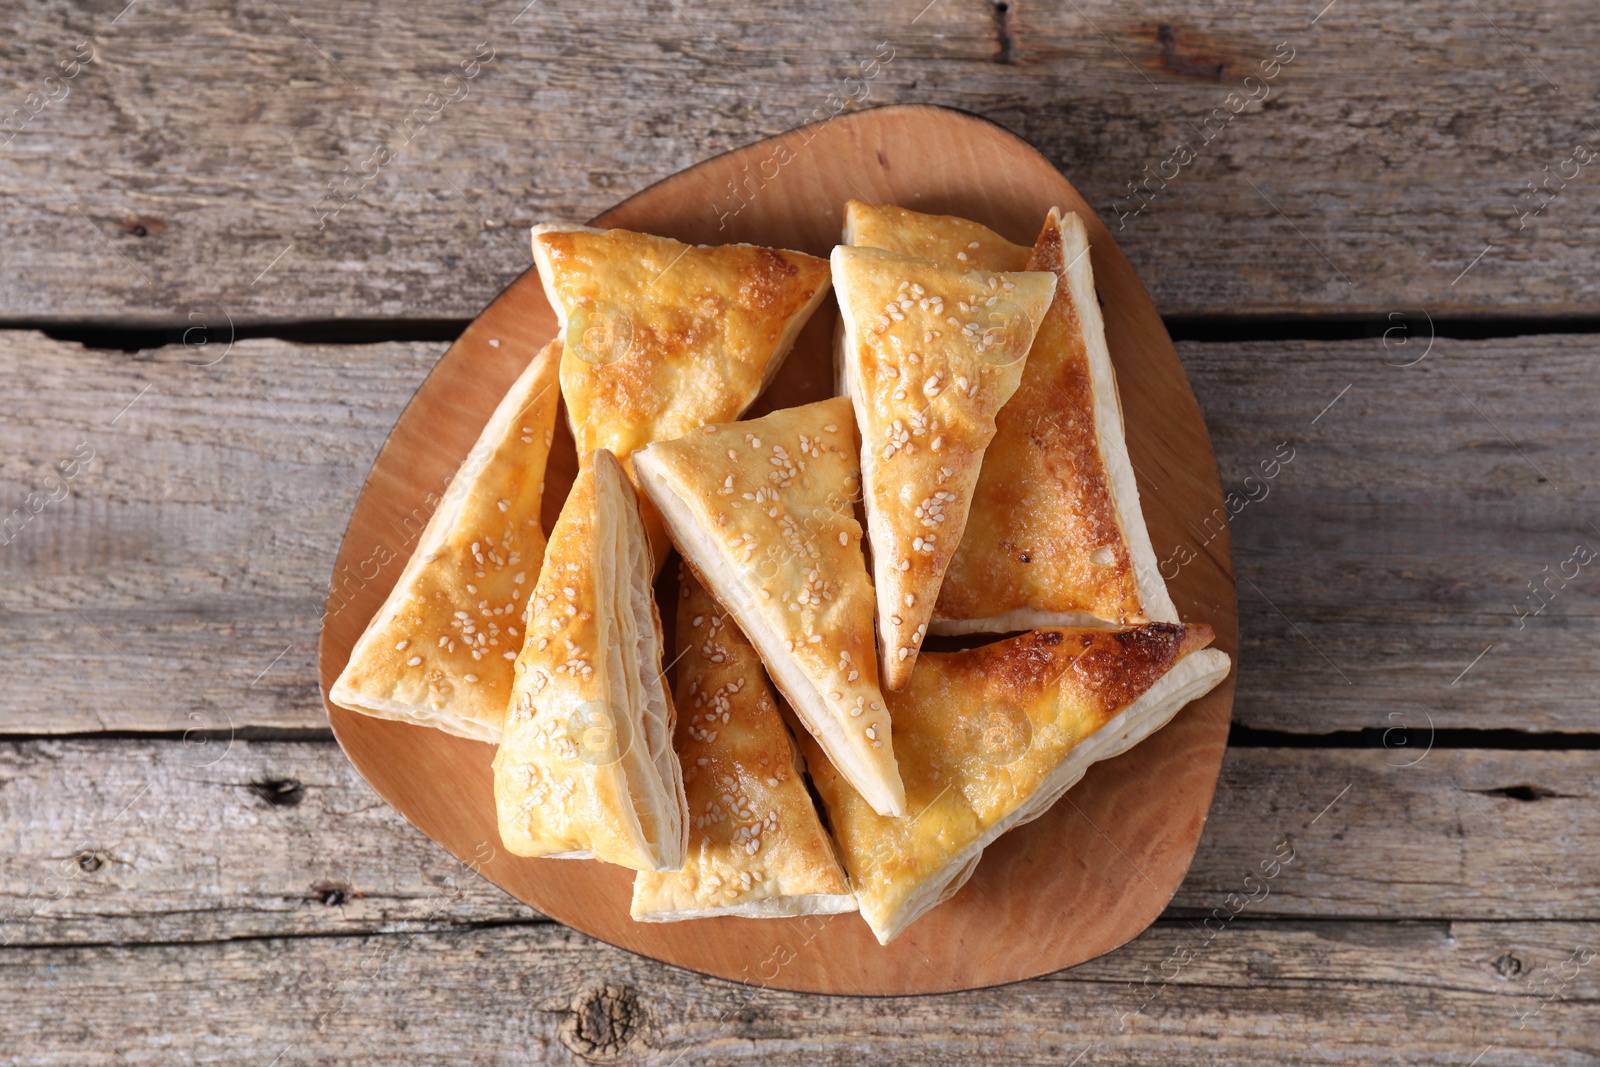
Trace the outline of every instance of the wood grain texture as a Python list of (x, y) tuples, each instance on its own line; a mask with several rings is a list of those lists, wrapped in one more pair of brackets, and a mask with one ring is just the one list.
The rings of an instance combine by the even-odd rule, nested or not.
[[(1396, 319), (1391, 337), (1343, 343), (1288, 342), (1181, 346), (1211, 431), (1225, 488), (1233, 492), (1243, 643), (1238, 721), (1251, 726), (1307, 732), (1393, 726), (1589, 731), (1600, 666), (1588, 652), (1600, 634), (1600, 575), (1591, 561), (1600, 550), (1600, 445), (1592, 429), (1600, 341), (1589, 335), (1522, 337), (1473, 342), (1429, 337), (1425, 318)], [(1295, 457), (1270, 480), (1261, 471), (1285, 441)], [(1209, 529), (1204, 516), (1192, 516), (1187, 546), (1199, 546)]]
[[(903, 0), (841, 8), (819, 0), (744, 11), (697, 2), (538, 4), (500, 0), (486, 9), (368, 0), (329, 11), (298, 3), (240, 7), (207, 0), (173, 11), (39, 0), (13, 15), (15, 45), (0, 59), (4, 113), (20, 107), (87, 41), (97, 56), (0, 151), (9, 250), (27, 264), (0, 291), (0, 317), (145, 318), (187, 325), (190, 312), (257, 320), (328, 316), (471, 316), (527, 264), (526, 226), (542, 218), (584, 219), (625, 195), (716, 153), (845, 109), (904, 101), (960, 107), (1000, 122), (1044, 150), (1111, 224), (1138, 204), (1128, 186), (1146, 182), (1148, 205), (1118, 234), (1164, 313), (1382, 310), (1404, 304), (1445, 312), (1594, 312), (1600, 305), (1600, 189), (1593, 167), (1562, 167), (1580, 141), (1593, 145), (1596, 28), (1585, 3), (1508, 0), (1480, 10), (1439, 0), (1325, 11), (1264, 2), (1132, 10), (1105, 0), (1068, 4)], [(1559, 172), (1548, 207), (1526, 221), (1528, 186)], [(1195, 149), (1192, 163), (1173, 160), (1183, 141)], [(1294, 55), (1263, 83), (1269, 59)]]
[[(0, 534), (0, 629), (10, 652), (33, 666), (0, 679), (0, 700), (7, 732), (59, 732), (127, 728), (152, 730), (324, 724), (313, 671), (315, 643), (335, 549), (368, 465), (415, 386), (438, 356), (437, 344), (303, 347), (268, 341), (240, 341), (213, 367), (194, 366), (219, 354), (178, 345), (140, 354), (88, 351), (24, 333), (0, 338), (6, 417), (0, 425)], [(56, 464), (93, 454), (71, 479)]]
[[(791, 184), (755, 199), (726, 228), (726, 239), (825, 255), (838, 241), (847, 199), (913, 204), (1011, 230), (1033, 227), (1054, 207), (1084, 215), (1124, 415), (1129, 458), (1138, 472), (1145, 519), (1153, 538), (1175, 535), (1179, 513), (1215, 510), (1222, 502), (1204, 425), (1166, 330), (1125, 258), (1073, 189), (1035, 150), (991, 124), (944, 109), (905, 107), (844, 117), (706, 162), (663, 181), (599, 217), (597, 222), (704, 244), (723, 237), (700, 214), (702, 199), (750, 166), (781, 158)], [(990, 847), (965, 892), (882, 947), (855, 916), (773, 920), (762, 936), (802, 938), (815, 948), (786, 967), (776, 982), (789, 990), (865, 994), (945, 992), (1020, 980), (1081, 962), (1123, 944), (1155, 919), (1180, 884), (1204, 822), (1228, 733), (1232, 671), (1129, 753), (1089, 768), (1068, 799)], [(654, 958), (726, 978), (750, 974), (763, 953), (734, 919), (642, 925), (628, 916), (633, 872), (613, 865), (523, 859), (498, 849), (489, 746), (347, 711), (329, 703), (329, 720), (346, 753), (379, 795), (458, 858), (478, 857), (484, 877), (565, 924)], [(405, 411), (381, 451), (354, 510), (333, 570), (357, 573), (469, 451), (507, 384), (557, 328), (537, 275), (529, 272), (494, 300), (446, 353)], [(351, 648), (399, 575), (405, 556), (391, 551), (369, 581), (347, 588), (336, 579), (319, 644), (319, 674), (325, 693), (346, 665)], [(1236, 648), (1235, 609), (1226, 533), (1220, 531), (1207, 559), (1190, 565), (1168, 588), (1183, 620), (1211, 627), (1214, 647), (1231, 656)], [(826, 301), (807, 325), (756, 411), (808, 403), (831, 393), (834, 310)], [(576, 472), (571, 443), (556, 439), (546, 474), (546, 514), (555, 510)], [(1126, 862), (1141, 873), (1137, 882), (1112, 872)]]
[[(454, 930), (464, 926), (537, 921), (539, 916), (447, 855), (374, 795), (333, 743), (235, 742), (207, 745), (109, 739), (19, 742), (0, 747), (0, 822), (7, 834), (0, 866), (0, 944), (34, 946), (197, 941)], [(1599, 753), (1524, 753), (1436, 750), (1414, 767), (1403, 767), (1415, 754), (1394, 750), (1231, 749), (1195, 861), (1164, 917), (1201, 922), (1235, 893), (1257, 896), (1241, 919), (1600, 920), (1600, 906), (1590, 889), (1600, 878)], [(1295, 857), (1260, 889), (1263, 862), (1280, 855), (1286, 838)]]
[[(1585, 334), (1465, 341), (1444, 340), (1415, 368), (1385, 366), (1411, 359), (1394, 336), (1363, 341), (1183, 344), (1178, 347), (1210, 428), (1224, 488), (1246, 498), (1283, 441), (1296, 455), (1235, 518), (1243, 640), (1236, 722), (1304, 733), (1401, 726), (1591, 731), (1597, 585), (1589, 567), (1519, 629), (1515, 608), (1529, 609), (1527, 583), (1564, 562), (1579, 539), (1600, 547), (1600, 497), (1592, 419), (1600, 339)], [(312, 652), (335, 553), (358, 486), (394, 420), (445, 346), (433, 343), (312, 346), (265, 340), (239, 342), (214, 368), (195, 368), (218, 353), (179, 345), (135, 354), (85, 349), (20, 331), (0, 336), (0, 523), (46, 482), (49, 469), (86, 441), (99, 458), (0, 548), (0, 638), (28, 671), (0, 672), (0, 731), (18, 733), (322, 725)], [(1156, 544), (1162, 559), (1207, 537), (1207, 515), (1185, 516), (1186, 538)], [(1497, 646), (1452, 687), (1450, 683), (1491, 642)]]
[[(1593, 480), (1594, 336), (1448, 342), (1418, 368), (1380, 338), (1400, 304), (1444, 315), (1596, 314), (1597, 172), (1589, 165), (1521, 229), (1528, 188), (1593, 139), (1596, 29), (1588, 7), (1567, 0), (1286, 7), (1265, 2), (1161, 9), (970, 0), (740, 9), (689, 3), (493, 4), (480, 12), (370, 0), (342, 6), (40, 2), (9, 11), (0, 63), (0, 123), (87, 41), (97, 58), (0, 150), (6, 249), (0, 321), (143, 320), (168, 327), (172, 348), (124, 355), (0, 331), (0, 524), (83, 442), (98, 459), (0, 549), (0, 733), (318, 725), (323, 721), (312, 653), (332, 559), (357, 488), (396, 416), (446, 346), (243, 343), (213, 367), (229, 320), (471, 316), (527, 264), (525, 226), (543, 217), (581, 219), (666, 174), (839, 107), (916, 100), (964, 106), (1040, 146), (1114, 228), (1129, 196), (1284, 40), (1296, 59), (1116, 235), (1164, 314), (1351, 313), (1370, 317), (1369, 342), (1180, 345), (1230, 491), (1287, 440), (1297, 456), (1233, 522), (1243, 630), (1238, 723), (1294, 731), (1420, 729), (1374, 750), (1231, 749), (1193, 868), (1163, 920), (1123, 950), (1068, 972), (992, 991), (880, 1002), (753, 991), (647, 962), (541, 920), (434, 847), (376, 799), (332, 745), (102, 739), (0, 745), (0, 1064), (360, 1063), (377, 1047), (406, 1062), (927, 1063), (1220, 1063), (1594, 1064), (1595, 969), (1563, 963), (1594, 938), (1594, 752), (1420, 752), (1428, 727), (1593, 731), (1594, 580), (1587, 569), (1519, 628), (1528, 590), (1600, 516)], [(1164, 987), (1163, 970), (1203, 943), (1195, 929), (1274, 849), (1290, 833), (1296, 862)], [(419, 117), (424, 128), (319, 230), (323, 194)], [(428, 99), (483, 40), (497, 50), (462, 98), (427, 120)], [(896, 50), (873, 79), (851, 83), (882, 40)]]
[(877, 999), (819, 998), (724, 983), (636, 957), (552, 924), (455, 932), (146, 946), (58, 947), (0, 952), (0, 1005), (8, 1024), (0, 1063), (37, 1065), (168, 1064), (179, 1049), (185, 1063), (316, 1064), (363, 1062), (377, 1043), (393, 1061), (423, 1065), (623, 1063), (659, 1065), (967, 1064), (977, 1058), (1005, 1064), (1267, 1065), (1394, 1062), (1423, 1065), (1576, 1065), (1592, 1062), (1592, 1004), (1600, 993), (1591, 926), (1565, 923), (1362, 923), (1259, 924), (1242, 917), (1206, 943), (1188, 924), (1161, 924), (1116, 955), (1049, 978), (959, 995)]

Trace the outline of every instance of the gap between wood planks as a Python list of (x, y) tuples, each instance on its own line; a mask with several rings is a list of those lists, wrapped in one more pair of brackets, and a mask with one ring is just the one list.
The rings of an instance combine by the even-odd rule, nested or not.
[[(1393, 313), (1336, 315), (1178, 315), (1163, 317), (1172, 341), (1226, 344), (1252, 341), (1343, 340), (1381, 337), (1396, 325)], [(267, 338), (307, 344), (371, 344), (391, 342), (453, 342), (472, 320), (448, 318), (382, 319), (335, 319), (241, 322), (233, 323), (231, 340)], [(194, 322), (101, 321), (68, 322), (55, 319), (0, 320), (0, 331), (38, 331), (56, 341), (77, 343), (91, 349), (134, 352), (184, 344), (188, 333), (196, 328)], [(1600, 315), (1555, 315), (1492, 316), (1460, 315), (1431, 318), (1436, 337), (1469, 340), (1552, 334), (1600, 333)]]

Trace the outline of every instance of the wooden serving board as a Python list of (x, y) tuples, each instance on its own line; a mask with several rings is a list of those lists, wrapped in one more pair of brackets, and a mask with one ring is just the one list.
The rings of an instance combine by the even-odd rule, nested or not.
[[(795, 991), (883, 995), (953, 991), (1016, 981), (1081, 963), (1133, 939), (1162, 911), (1188, 870), (1213, 794), (1230, 722), (1234, 678), (1230, 677), (1131, 753), (1097, 765), (1049, 813), (992, 845), (966, 887), (883, 948), (856, 914), (783, 920), (722, 919), (641, 925), (628, 918), (632, 871), (596, 862), (515, 858), (499, 845), (491, 783), (492, 747), (428, 729), (362, 716), (328, 704), (330, 722), (349, 759), (378, 793), (423, 832), (507, 892), (554, 919), (615, 945), (705, 974)], [(1017, 242), (1031, 245), (1050, 206), (1076, 211), (1085, 219), (1145, 515), (1159, 556), (1196, 541), (1190, 531), (1225, 514), (1208, 435), (1178, 358), (1149, 296), (1095, 213), (1043, 156), (1008, 132), (974, 116), (926, 106), (895, 106), (861, 112), (793, 131), (704, 162), (646, 189), (593, 221), (700, 243), (750, 242), (827, 255), (838, 239), (849, 197), (977, 219)], [(340, 549), (320, 643), (320, 676), (325, 698), (358, 637), (397, 579), (418, 529), (513, 379), (556, 330), (556, 320), (531, 269), (499, 295), (448, 350), (406, 409), (373, 466)], [(1226, 524), (1168, 583), (1183, 618), (1212, 625), (1218, 648), (1236, 656), (1236, 602)], [(835, 307), (830, 299), (816, 314), (755, 414), (828, 396)], [(571, 438), (562, 426), (551, 461), (544, 507), (546, 529), (552, 524), (577, 468)]]

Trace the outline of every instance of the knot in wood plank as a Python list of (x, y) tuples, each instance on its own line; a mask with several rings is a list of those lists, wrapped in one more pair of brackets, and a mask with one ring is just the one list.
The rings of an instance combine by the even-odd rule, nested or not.
[(640, 1045), (647, 1017), (637, 990), (626, 984), (607, 983), (590, 987), (575, 996), (559, 1031), (560, 1040), (574, 1054), (589, 1061), (604, 1062), (619, 1061)]

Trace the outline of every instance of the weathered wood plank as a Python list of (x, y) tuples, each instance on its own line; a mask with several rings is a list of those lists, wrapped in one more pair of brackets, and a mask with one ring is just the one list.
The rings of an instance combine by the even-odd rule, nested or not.
[[(0, 943), (41, 945), (349, 934), (524, 921), (538, 916), (448, 857), (372, 794), (333, 744), (215, 742), (209, 745), (107, 740), (14, 743), (0, 748)], [(1414, 767), (1400, 766), (1416, 756), (1404, 751), (1231, 749), (1202, 845), (1168, 917), (1203, 919), (1235, 893), (1254, 896), (1250, 918), (1600, 919), (1592, 887), (1600, 881), (1600, 803), (1592, 784), (1600, 774), (1600, 753), (1434, 751)]]
[[(52, 344), (33, 335), (8, 334), (0, 343), (8, 415), (0, 432), (0, 522), (13, 518), (0, 551), (0, 634), (24, 671), (8, 671), (0, 686), (0, 718), (9, 732), (327, 725), (315, 679), (315, 644), (335, 550), (368, 467), (405, 403), (445, 346), (434, 344), (303, 347), (276, 342), (240, 341), (212, 368), (188, 365), (218, 358), (221, 352), (175, 346), (133, 356)], [(64, 459), (76, 478), (52, 469)]]
[(960, 995), (886, 999), (818, 998), (735, 985), (667, 967), (588, 940), (555, 924), (434, 934), (225, 942), (200, 946), (70, 947), (0, 952), (0, 1010), (8, 1021), (3, 1063), (49, 1065), (193, 1063), (308, 1064), (362, 1062), (379, 1046), (387, 1060), (416, 1064), (614, 1062), (636, 1064), (957, 1064), (977, 1059), (1008, 1064), (1331, 1064), (1393, 1062), (1464, 1067), (1469, 1063), (1575, 1065), (1592, 1061), (1593, 1006), (1600, 989), (1590, 927), (1558, 923), (1318, 923), (1290, 926), (1239, 921), (1206, 943), (1190, 926), (1161, 924), (1113, 956), (1049, 978)]
[[(1181, 345), (1181, 353), (1208, 419), (1225, 487), (1253, 500), (1233, 520), (1243, 624), (1237, 722), (1305, 732), (1391, 726), (1592, 730), (1598, 588), (1586, 566), (1574, 582), (1550, 581), (1546, 611), (1519, 623), (1514, 609), (1585, 540), (1600, 547), (1599, 447), (1592, 432), (1597, 337), (1558, 335), (1471, 342), (1444, 340), (1416, 367), (1388, 367), (1419, 352), (1369, 341)], [(221, 349), (175, 346), (129, 356), (12, 332), (0, 336), (0, 524), (23, 507), (0, 553), (0, 641), (25, 669), (0, 674), (0, 731), (19, 732), (325, 725), (314, 674), (314, 645), (335, 550), (371, 458), (443, 344), (308, 346), (263, 339), (238, 343), (211, 368)], [(1190, 543), (1155, 547), (1175, 567), (1222, 519), (1195, 516)], [(53, 464), (77, 460), (85, 446), (95, 452), (75, 478), (48, 480)], [(1264, 480), (1261, 464), (1272, 465), (1285, 442), (1295, 458)], [(30, 492), (67, 497), (26, 512)], [(1489, 644), (1496, 647), (1451, 685)]]
[[(1238, 494), (1232, 530), (1240, 607), (1241, 656), (1235, 720), (1252, 726), (1308, 732), (1390, 726), (1589, 730), (1600, 668), (1590, 651), (1600, 631), (1594, 559), (1600, 552), (1600, 445), (1592, 431), (1600, 340), (1581, 335), (1428, 342), (1426, 320), (1395, 319), (1395, 334), (1366, 341), (1180, 345), (1180, 349), (1212, 434), (1224, 486)], [(1285, 441), (1295, 457), (1268, 482), (1263, 475)], [(1190, 550), (1203, 543), (1208, 527), (1197, 515)]]
[(1600, 187), (1575, 146), (1598, 147), (1583, 102), (1595, 98), (1597, 30), (1585, 3), (1505, 0), (1489, 11), (1438, 0), (1373, 8), (1249, 2), (1152, 15), (1100, 0), (1069, 5), (909, 0), (841, 8), (817, 1), (744, 11), (698, 3), (493, 4), (489, 11), (377, 0), (326, 12), (301, 3), (239, 8), (214, 0), (172, 9), (44, 0), (13, 16), (15, 42), (0, 59), (1, 104), (17, 132), (0, 151), (9, 257), (0, 317), (149, 318), (184, 323), (191, 312), (242, 319), (472, 315), (528, 261), (524, 227), (544, 217), (586, 218), (628, 193), (712, 154), (848, 107), (912, 101), (958, 106), (995, 119), (1041, 147), (1113, 225), (1165, 313), (1379, 309), (1407, 303), (1444, 311), (1592, 312), (1600, 305)]

